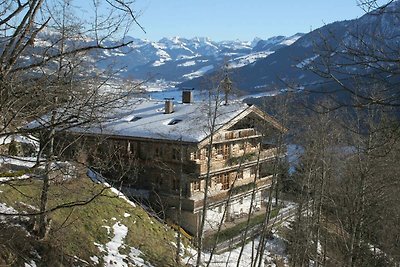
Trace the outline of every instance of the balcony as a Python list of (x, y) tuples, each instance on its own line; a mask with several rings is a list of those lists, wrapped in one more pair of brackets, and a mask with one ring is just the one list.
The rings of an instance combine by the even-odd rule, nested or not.
[(244, 140), (252, 138), (257, 138), (262, 136), (256, 132), (255, 129), (251, 128), (246, 128), (248, 129), (243, 129), (228, 131), (222, 133), (216, 136), (215, 135), (214, 142), (215, 144), (219, 143), (236, 141), (239, 140)]
[[(269, 188), (272, 183), (272, 176), (265, 176), (267, 177), (262, 177), (256, 180), (243, 185), (232, 187), (226, 190), (221, 190), (209, 191), (207, 203), (211, 204), (226, 201), (230, 193), (232, 197), (237, 195), (244, 194), (251, 192), (255, 187), (257, 191), (262, 189)], [(196, 192), (190, 199), (193, 205), (193, 209), (198, 209), (202, 207), (204, 202), (204, 192)]]
[[(256, 163), (258, 158), (258, 152), (252, 152), (238, 157), (231, 157), (227, 159), (212, 159), (211, 161), (210, 172), (215, 172), (238, 168), (240, 166), (245, 167)], [(186, 171), (190, 171), (187, 173), (206, 174), (207, 172), (207, 159), (200, 160), (190, 161), (185, 168)], [(260, 151), (260, 161), (264, 161), (273, 157), (277, 154), (278, 151), (276, 147)]]

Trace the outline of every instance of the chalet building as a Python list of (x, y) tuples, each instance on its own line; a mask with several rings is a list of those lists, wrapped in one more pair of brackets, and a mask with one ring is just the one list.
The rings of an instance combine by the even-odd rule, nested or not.
[[(248, 105), (240, 101), (233, 101), (229, 103), (219, 103), (216, 107), (203, 102), (193, 102), (192, 91), (183, 91), (182, 101), (164, 100), (134, 99), (129, 106), (112, 112), (112, 119), (100, 127), (90, 127), (83, 129), (74, 129), (73, 133), (85, 136), (87, 151), (91, 150), (94, 146), (90, 144), (101, 137), (101, 144), (96, 154), (99, 159), (103, 153), (121, 158), (107, 161), (124, 162), (121, 166), (130, 166), (125, 170), (111, 169), (105, 166), (96, 168), (110, 178), (119, 177), (119, 173), (123, 173), (124, 184), (146, 193), (152, 203), (157, 203), (169, 218), (177, 222), (177, 208), (181, 207), (180, 225), (193, 235), (197, 235), (199, 229), (203, 205), (207, 205), (205, 230), (211, 230), (219, 224), (226, 208), (224, 221), (233, 221), (249, 212), (251, 199), (253, 195), (252, 211), (260, 210), (264, 204), (266, 192), (271, 185), (274, 164), (278, 157), (284, 157), (284, 152), (278, 153), (278, 148), (274, 143), (274, 136), (285, 130), (278, 122), (255, 106)], [(204, 204), (204, 195), (207, 176), (209, 180), (208, 199)], [(91, 156), (80, 156), (90, 162), (95, 162), (95, 156)]]

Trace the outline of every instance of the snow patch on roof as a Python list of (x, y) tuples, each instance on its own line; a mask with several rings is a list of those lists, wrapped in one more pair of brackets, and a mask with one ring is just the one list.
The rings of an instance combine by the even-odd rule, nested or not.
[[(71, 131), (89, 133), (139, 138), (160, 139), (165, 140), (191, 142), (198, 143), (210, 135), (210, 128), (209, 123), (210, 119), (208, 114), (214, 109), (204, 102), (198, 102), (189, 104), (175, 103), (174, 108), (174, 112), (169, 114), (164, 114), (165, 101), (137, 98), (131, 100), (130, 104), (122, 108), (110, 110), (110, 120), (104, 123), (100, 126), (94, 126), (86, 128), (75, 128)], [(233, 101), (228, 105), (219, 105), (216, 117), (216, 127), (217, 129), (231, 120), (248, 108), (248, 105), (240, 101)], [(182, 120), (177, 123), (172, 125), (167, 125), (173, 120)], [(135, 116), (142, 118), (135, 121), (128, 121)]]

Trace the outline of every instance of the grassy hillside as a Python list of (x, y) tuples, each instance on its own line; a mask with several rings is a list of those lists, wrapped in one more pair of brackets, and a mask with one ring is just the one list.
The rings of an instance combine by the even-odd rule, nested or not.
[[(150, 217), (141, 207), (133, 206), (107, 188), (101, 195), (88, 204), (70, 208), (60, 209), (50, 214), (51, 221), (51, 229), (45, 241), (39, 241), (27, 233), (35, 231), (34, 218), (27, 218), (23, 221), (19, 218), (7, 218), (8, 223), (0, 223), (0, 265), (7, 264), (23, 265), (23, 262), (35, 261), (37, 266), (67, 266), (72, 264), (84, 266), (93, 265), (104, 266), (105, 261), (110, 266), (116, 265), (137, 266), (147, 265), (160, 266), (177, 266), (174, 259), (176, 253), (175, 242), (175, 233), (169, 228)], [(19, 212), (33, 212), (39, 205), (39, 195), (42, 183), (38, 180), (14, 181), (12, 185), (0, 185), (0, 206), (13, 208)], [(95, 184), (87, 178), (81, 178), (50, 186), (49, 207), (53, 207), (59, 204), (90, 199), (94, 195), (102, 190), (103, 185)]]

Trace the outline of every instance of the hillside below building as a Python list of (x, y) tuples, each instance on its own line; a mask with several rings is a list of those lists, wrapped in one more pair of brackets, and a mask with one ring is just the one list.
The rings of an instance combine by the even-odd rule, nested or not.
[[(225, 102), (221, 100), (212, 104), (204, 102), (193, 102), (192, 91), (183, 91), (181, 102), (141, 99), (132, 99), (128, 105), (108, 112), (107, 121), (100, 125), (91, 125), (87, 127), (76, 127), (57, 134), (56, 150), (65, 152), (64, 157), (76, 157), (90, 165), (110, 180), (122, 181), (124, 186), (138, 192), (159, 210), (163, 211), (167, 218), (179, 224), (192, 235), (197, 235), (200, 230), (203, 206), (207, 206), (205, 231), (212, 231), (222, 221), (232, 221), (245, 215), (260, 210), (264, 204), (266, 194), (271, 185), (277, 161), (285, 156), (285, 151), (276, 144), (276, 136), (287, 130), (275, 120), (255, 106), (248, 105), (240, 101)], [(71, 146), (66, 140), (73, 137), (77, 141)], [(208, 190), (206, 201), (204, 197), (207, 186)], [(62, 144), (69, 144), (67, 149)]]

